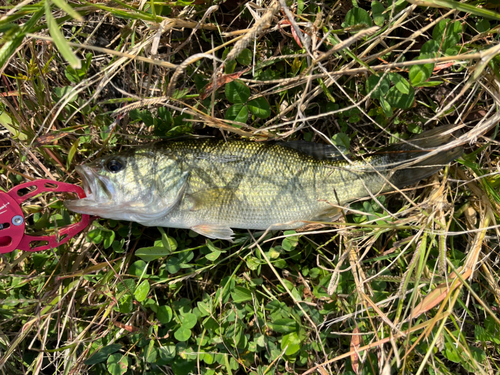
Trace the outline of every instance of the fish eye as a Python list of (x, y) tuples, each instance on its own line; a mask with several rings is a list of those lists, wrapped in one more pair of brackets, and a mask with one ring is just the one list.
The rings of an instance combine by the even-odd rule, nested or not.
[(109, 172), (116, 173), (120, 171), (124, 168), (124, 164), (118, 160), (116, 159), (110, 159), (106, 164), (106, 168)]

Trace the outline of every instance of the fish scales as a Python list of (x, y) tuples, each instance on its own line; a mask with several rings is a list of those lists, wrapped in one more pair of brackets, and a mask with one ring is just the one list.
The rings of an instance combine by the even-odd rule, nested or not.
[(282, 143), (211, 140), (172, 141), (139, 147), (131, 151), (102, 158), (93, 163), (76, 168), (84, 182), (87, 198), (64, 202), (69, 210), (120, 220), (131, 220), (149, 226), (189, 228), (210, 238), (230, 239), (233, 234), (231, 228), (250, 229), (293, 229), (315, 220), (327, 220), (338, 211), (338, 207), (355, 200), (411, 184), (431, 174), (462, 153), (457, 149), (439, 154), (411, 167), (398, 170), (392, 169), (429, 151), (419, 149), (429, 141), (419, 141), (415, 147), (404, 145), (393, 146), (378, 154), (350, 160), (341, 157), (317, 158), (295, 146), (289, 147)]
[[(191, 144), (178, 143), (178, 154), (183, 162), (181, 167), (191, 171), (185, 199), (181, 203), (176, 217), (169, 216), (168, 220), (174, 220), (176, 224), (186, 221), (190, 224), (197, 221), (202, 216), (211, 222), (225, 222), (231, 227), (240, 228), (264, 229), (273, 224), (289, 222), (314, 215), (317, 210), (318, 202), (313, 196), (315, 191), (314, 180), (317, 163), (308, 156), (282, 146), (243, 142), (218, 142), (204, 141), (196, 151), (191, 152)], [(298, 199), (299, 194), (302, 198)]]
[[(341, 205), (354, 196), (359, 197), (368, 195), (359, 178), (359, 172), (352, 172), (360, 163), (320, 161), (298, 151), (276, 144), (253, 143), (240, 141), (229, 142), (205, 140), (200, 142), (175, 142), (158, 146), (156, 163), (160, 166), (173, 156), (179, 161), (179, 168), (190, 172), (184, 198), (177, 209), (155, 224), (180, 227), (191, 227), (202, 222), (210, 222), (223, 223), (232, 228), (266, 229), (271, 225), (282, 224), (293, 226), (302, 226), (304, 219), (311, 220), (323, 216), (333, 208), (330, 202), (336, 204), (335, 189)], [(372, 186), (376, 183), (375, 189), (382, 187), (383, 178), (367, 180)]]

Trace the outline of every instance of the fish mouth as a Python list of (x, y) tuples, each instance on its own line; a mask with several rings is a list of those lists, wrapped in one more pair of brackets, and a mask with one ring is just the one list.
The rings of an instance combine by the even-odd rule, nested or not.
[(94, 197), (94, 193), (96, 190), (95, 181), (97, 181), (96, 177), (97, 177), (95, 172), (94, 174), (92, 168), (85, 166), (77, 166), (75, 169), (77, 173), (78, 173), (82, 180), (82, 186), (85, 192), (86, 198), (91, 199)]
[(64, 202), (65, 207), (70, 210), (79, 213), (93, 215), (99, 215), (100, 211), (111, 204), (113, 204), (113, 197), (114, 189), (112, 183), (107, 177), (99, 175), (96, 169), (88, 165), (82, 165), (74, 168), (81, 178), (82, 182), (82, 186), (85, 193), (86, 197), (81, 199), (68, 200)]

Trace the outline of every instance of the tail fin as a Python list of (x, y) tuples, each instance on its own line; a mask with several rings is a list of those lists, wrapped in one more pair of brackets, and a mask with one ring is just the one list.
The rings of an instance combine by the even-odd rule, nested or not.
[(399, 188), (413, 184), (432, 175), (450, 162), (456, 159), (462, 155), (463, 151), (463, 147), (457, 147), (450, 150), (444, 150), (426, 158), (421, 158), (456, 138), (456, 135), (449, 131), (455, 126), (441, 126), (421, 134), (407, 142), (395, 144), (379, 152), (391, 154), (391, 163), (395, 162), (397, 166), (395, 171), (391, 178), (391, 182)]
[[(395, 186), (400, 188), (409, 185), (413, 184), (432, 175), (450, 162), (456, 159), (462, 155), (463, 149), (460, 147), (455, 149), (441, 152), (421, 161), (398, 170), (394, 174), (391, 179)], [(411, 159), (407, 161), (411, 162)]]

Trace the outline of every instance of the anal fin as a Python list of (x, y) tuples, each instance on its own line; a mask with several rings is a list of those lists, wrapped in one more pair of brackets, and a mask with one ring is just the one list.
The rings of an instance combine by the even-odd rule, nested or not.
[(327, 209), (326, 209), (311, 220), (312, 221), (330, 222), (336, 218), (338, 218), (342, 213), (342, 209), (339, 207), (331, 207)]
[(226, 225), (214, 224), (200, 224), (190, 228), (191, 230), (204, 236), (213, 239), (220, 239), (232, 241), (234, 233), (232, 229)]

